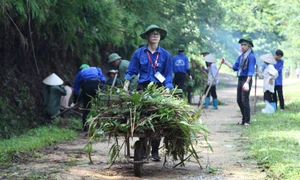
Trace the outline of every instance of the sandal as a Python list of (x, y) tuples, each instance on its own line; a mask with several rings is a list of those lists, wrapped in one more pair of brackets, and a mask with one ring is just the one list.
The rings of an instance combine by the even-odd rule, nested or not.
[(246, 123), (242, 124), (245, 126), (249, 126), (251, 124)]

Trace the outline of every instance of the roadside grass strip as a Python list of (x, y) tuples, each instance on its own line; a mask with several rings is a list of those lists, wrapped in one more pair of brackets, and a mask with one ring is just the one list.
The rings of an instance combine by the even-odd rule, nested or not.
[(78, 137), (78, 135), (75, 131), (67, 129), (64, 129), (53, 126), (42, 126), (44, 127), (39, 127), (31, 130), (24, 134), (20, 136), (11, 138), (9, 139), (0, 140), (0, 164), (3, 165), (7, 165), (12, 162), (15, 158), (19, 156), (23, 156), (23, 153), (34, 151), (45, 146), (66, 141), (71, 140), (77, 137)]
[[(285, 104), (285, 110), (283, 111), (278, 110), (273, 114), (264, 114), (259, 112), (251, 118), (255, 119), (248, 128), (244, 128), (244, 135), (248, 137), (247, 147), (248, 153), (250, 157), (256, 159), (260, 168), (267, 173), (267, 179), (300, 179), (300, 95), (299, 97), (300, 89), (300, 81), (292, 85), (284, 86), (284, 96), (286, 101)], [(264, 104), (260, 103), (257, 107), (263, 108)]]

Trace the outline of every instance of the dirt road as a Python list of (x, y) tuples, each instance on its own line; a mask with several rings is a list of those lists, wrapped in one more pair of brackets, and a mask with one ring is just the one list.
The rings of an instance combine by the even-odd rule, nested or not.
[[(201, 120), (210, 132), (209, 139), (210, 144), (213, 146), (214, 152), (211, 152), (203, 147), (199, 148), (199, 155), (203, 169), (201, 171), (195, 162), (188, 162), (185, 167), (172, 168), (172, 161), (168, 162), (167, 166), (163, 167), (163, 162), (152, 162), (144, 165), (144, 172), (141, 178), (135, 177), (133, 173), (133, 165), (128, 163), (121, 156), (120, 160), (109, 169), (108, 159), (107, 155), (110, 147), (108, 141), (97, 143), (93, 148), (92, 158), (95, 164), (90, 164), (86, 153), (83, 148), (87, 142), (87, 138), (82, 135), (77, 139), (73, 141), (48, 147), (37, 152), (32, 153), (34, 156), (28, 158), (24, 157), (19, 162), (8, 168), (0, 169), (0, 179), (31, 179), (43, 179), (74, 180), (115, 179), (126, 179), (130, 180), (139, 179), (187, 179), (200, 180), (204, 179), (221, 180), (245, 180), (264, 179), (265, 174), (261, 173), (255, 162), (251, 161), (243, 149), (243, 143), (249, 138), (242, 135), (242, 130), (243, 126), (237, 125), (241, 118), (236, 101), (236, 80), (233, 76), (223, 75), (221, 80), (227, 87), (217, 91), (219, 99), (226, 105), (220, 106), (218, 110), (204, 109)], [(211, 174), (208, 167), (217, 171)], [(192, 107), (197, 109), (197, 106)]]

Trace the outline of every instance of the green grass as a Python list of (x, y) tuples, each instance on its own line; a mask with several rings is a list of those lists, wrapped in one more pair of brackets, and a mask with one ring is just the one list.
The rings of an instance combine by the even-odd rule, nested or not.
[(15, 157), (21, 156), (25, 153), (34, 151), (42, 147), (69, 140), (76, 138), (78, 135), (75, 131), (63, 128), (59, 128), (55, 126), (42, 126), (44, 127), (40, 127), (33, 129), (22, 135), (17, 137), (13, 137), (9, 139), (5, 139), (0, 141), (0, 165), (7, 165), (15, 159)]
[[(250, 128), (245, 128), (244, 133), (250, 139), (247, 145), (247, 148), (251, 157), (257, 160), (258, 163), (263, 170), (267, 172), (267, 178), (270, 179), (288, 179), (286, 180), (300, 179), (300, 108), (300, 81), (289, 85), (284, 86), (285, 110), (283, 111), (278, 111), (273, 114), (264, 114), (259, 112), (251, 118), (257, 120), (252, 122)], [(257, 107), (263, 108), (264, 104), (260, 103)]]

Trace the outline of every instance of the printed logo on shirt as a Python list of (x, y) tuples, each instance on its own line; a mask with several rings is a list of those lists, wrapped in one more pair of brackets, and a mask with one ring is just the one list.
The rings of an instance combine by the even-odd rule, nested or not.
[(178, 59), (177, 61), (176, 59), (175, 66), (185, 66), (185, 64), (184, 60), (180, 59)]

